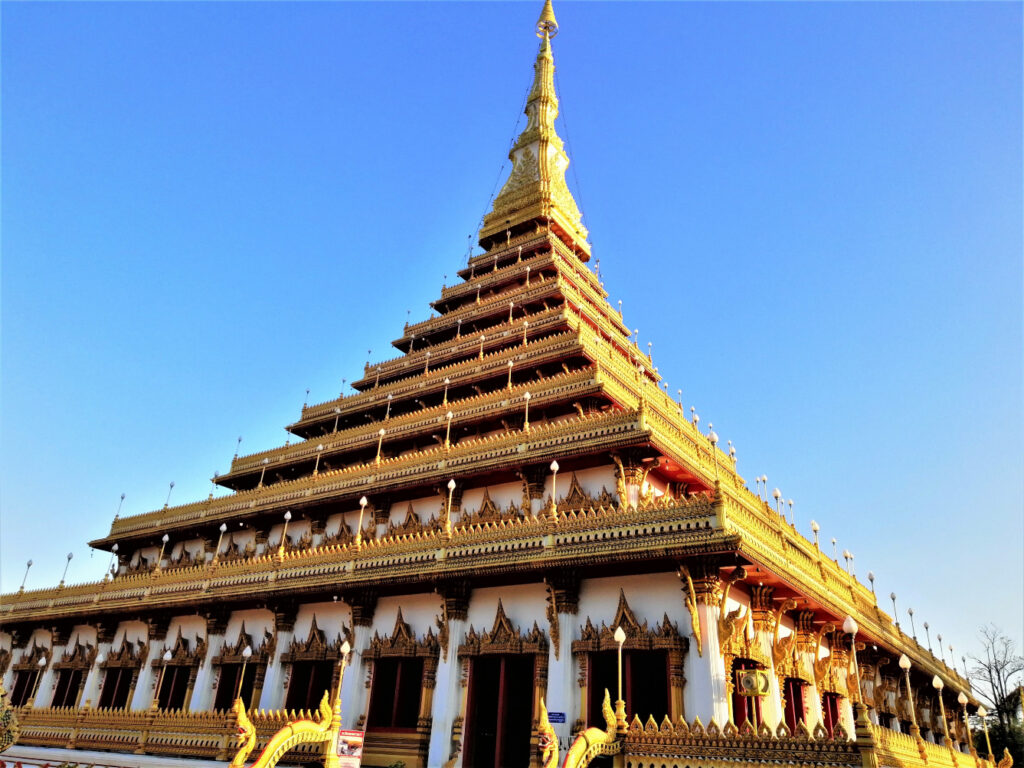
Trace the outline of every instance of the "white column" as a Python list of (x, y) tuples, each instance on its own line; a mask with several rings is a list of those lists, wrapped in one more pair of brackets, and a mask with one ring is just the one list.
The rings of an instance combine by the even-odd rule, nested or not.
[(440, 658), (436, 675), (436, 682), (432, 710), (432, 727), (427, 762), (428, 768), (440, 768), (448, 761), (451, 747), (451, 732), (453, 721), (459, 714), (461, 691), (461, 667), (457, 654), (458, 646), (463, 640), (467, 619), (449, 619), (449, 651)]
[[(207, 635), (206, 642), (206, 653), (197, 675), (188, 707), (190, 711), (208, 711), (212, 709), (214, 692), (213, 684), (219, 672), (213, 668), (212, 660), (215, 655), (220, 653), (224, 635), (216, 636)], [(247, 669), (247, 674), (251, 674), (251, 670)], [(218, 651), (214, 651), (215, 645)]]
[(364, 712), (365, 708), (367, 691), (365, 686), (367, 670), (363, 655), (368, 645), (370, 627), (352, 625), (352, 648), (342, 684), (342, 721), (346, 729), (353, 729)]
[(698, 639), (691, 634), (690, 643), (684, 667), (687, 682), (684, 688), (684, 708), (687, 719), (691, 722), (698, 716), (706, 726), (713, 718), (721, 727), (729, 721), (729, 706), (727, 698), (726, 672), (720, 649), (718, 633), (718, 606), (698, 601), (696, 605), (703, 639), (703, 656), (698, 651)]
[(134, 693), (129, 709), (142, 710), (149, 709), (156, 695), (156, 686), (161, 669), (152, 667), (152, 660), (162, 658), (164, 650), (163, 641), (150, 640), (148, 653), (140, 668)]
[(50, 706), (53, 697), (56, 680), (56, 671), (53, 667), (53, 661), (57, 659), (57, 652), (53, 652), (51, 662), (44, 670), (38, 685), (33, 705), (36, 709)]
[(285, 697), (285, 671), (280, 658), (290, 645), (293, 635), (292, 631), (278, 631), (275, 647), (275, 651), (268, 663), (264, 679), (264, 683), (258, 707), (265, 710), (280, 709), (284, 707)]
[[(98, 705), (98, 701), (100, 690), (99, 686), (101, 678), (103, 677), (103, 670), (99, 667), (99, 663), (94, 663), (88, 671), (84, 685), (80, 702), (80, 706), (94, 708)], [(97, 647), (97, 651), (96, 658), (108, 655), (112, 647), (112, 643), (100, 643)]]
[(574, 627), (576, 623), (576, 615), (569, 613), (557, 613), (559, 640), (558, 657), (556, 660), (555, 647), (553, 643), (549, 649), (547, 686), (545, 698), (546, 707), (549, 713), (564, 713), (565, 723), (552, 723), (563, 753), (570, 741), (572, 725), (578, 717), (580, 697), (576, 679), (576, 660), (572, 657), (571, 648)]

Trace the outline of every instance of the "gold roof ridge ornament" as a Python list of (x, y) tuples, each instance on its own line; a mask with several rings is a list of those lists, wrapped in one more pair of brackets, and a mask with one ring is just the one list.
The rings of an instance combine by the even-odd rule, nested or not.
[(508, 178), (495, 199), (491, 212), (485, 216), (479, 235), (479, 243), (485, 250), (508, 240), (538, 222), (543, 223), (584, 261), (589, 259), (590, 247), (587, 241), (588, 233), (582, 222), (582, 215), (565, 181), (565, 172), (570, 162), (554, 124), (558, 111), (558, 101), (554, 84), (554, 64), (550, 41), (559, 31), (550, 0), (546, 0), (535, 28), (541, 43), (534, 66), (534, 80), (528, 95), (525, 110), (528, 123), (513, 144), (508, 156), (512, 167)]

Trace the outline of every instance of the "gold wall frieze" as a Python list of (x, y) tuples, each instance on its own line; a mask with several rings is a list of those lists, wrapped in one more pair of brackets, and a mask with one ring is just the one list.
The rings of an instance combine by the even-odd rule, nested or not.
[[(166, 591), (140, 589), (110, 590), (105, 582), (77, 587), (81, 594), (77, 603), (55, 609), (44, 599), (2, 605), (4, 623), (95, 614), (98, 606), (106, 613), (120, 610), (194, 608), (199, 603), (217, 605), (232, 599), (248, 599), (256, 592), (277, 598), (310, 589), (344, 588), (348, 585), (374, 584), (385, 574), (393, 581), (423, 582), (438, 579), (471, 578), (476, 572), (573, 565), (614, 560), (642, 560), (653, 552), (718, 550), (735, 544), (720, 534), (707, 501), (693, 500), (682, 502), (659, 501), (626, 510), (607, 508), (559, 512), (556, 524), (548, 518), (525, 517), (517, 521), (454, 527), (451, 539), (444, 542), (437, 531), (385, 538), (365, 544), (361, 550), (336, 545), (286, 553), (283, 559), (264, 555), (195, 573), (169, 573), (159, 578), (179, 579)], [(444, 547), (445, 557), (437, 557)]]

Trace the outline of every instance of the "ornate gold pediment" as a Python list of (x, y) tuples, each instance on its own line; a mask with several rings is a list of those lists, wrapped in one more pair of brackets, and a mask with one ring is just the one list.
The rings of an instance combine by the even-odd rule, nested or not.
[(501, 511), (497, 505), (490, 497), (486, 487), (483, 498), (479, 509), (471, 513), (464, 513), (459, 521), (459, 526), (480, 524), (518, 519), (521, 515), (518, 507), (511, 501), (506, 511)]
[(238, 637), (234, 643), (230, 645), (225, 642), (219, 655), (213, 658), (212, 664), (217, 665), (239, 663), (245, 661), (243, 654), (246, 647), (252, 648), (252, 653), (247, 662), (252, 663), (266, 663), (273, 655), (276, 645), (276, 640), (272, 633), (264, 631), (262, 638), (257, 639), (246, 631), (245, 623), (243, 622)]
[(100, 668), (139, 668), (148, 654), (148, 644), (143, 642), (139, 644), (128, 642), (127, 635), (123, 635), (120, 644), (116, 650), (112, 648), (106, 655), (106, 659), (99, 664)]
[(597, 630), (589, 616), (581, 630), (581, 638), (572, 643), (572, 653), (576, 654), (616, 649), (618, 645), (614, 639), (614, 632), (617, 627), (621, 627), (627, 636), (622, 648), (641, 650), (677, 649), (684, 651), (688, 649), (688, 640), (679, 633), (677, 626), (671, 623), (666, 612), (661, 623), (649, 628), (646, 620), (641, 624), (629, 606), (622, 589), (620, 591), (618, 606), (611, 625), (601, 624), (601, 628)]
[(90, 644), (82, 642), (76, 642), (72, 649), (63, 653), (60, 660), (55, 662), (53, 666), (57, 669), (90, 669), (97, 655), (97, 651), (96, 647)]
[(499, 599), (494, 623), (490, 632), (478, 633), (472, 625), (466, 635), (465, 642), (459, 646), (458, 656), (507, 653), (547, 654), (548, 642), (543, 632), (535, 621), (532, 630), (527, 633), (521, 633), (519, 627), (514, 626), (504, 611), (502, 603)]
[(25, 651), (22, 654), (18, 661), (13, 664), (14, 671), (27, 670), (35, 670), (39, 668), (39, 659), (46, 659), (47, 665), (51, 657), (51, 651), (44, 646), (36, 645), (34, 638), (32, 645)]
[(416, 514), (411, 502), (407, 506), (406, 516), (404, 520), (401, 524), (389, 523), (387, 530), (387, 536), (394, 536), (419, 533), (424, 531), (425, 527)]
[(341, 626), (344, 637), (340, 634), (332, 641), (328, 641), (325, 632), (319, 627), (314, 613), (306, 640), (293, 639), (287, 651), (281, 654), (280, 660), (285, 663), (292, 663), (298, 661), (308, 661), (337, 660), (341, 658), (341, 647), (345, 639), (352, 643), (351, 629), (346, 625)]
[(383, 638), (376, 632), (364, 656), (368, 658), (395, 657), (429, 656), (437, 658), (440, 644), (430, 628), (422, 639), (418, 641), (409, 624), (405, 622), (399, 607), (394, 628), (391, 636)]
[[(168, 649), (171, 653), (171, 657), (165, 664), (177, 666), (200, 666), (204, 660), (207, 648), (205, 638), (197, 637), (194, 641), (190, 641), (184, 637), (180, 626), (173, 646)], [(165, 662), (162, 655), (150, 662), (152, 667), (161, 667)]]
[(601, 493), (596, 497), (586, 492), (579, 483), (575, 471), (571, 475), (569, 491), (558, 504), (558, 511), (580, 510), (604, 508), (611, 509), (616, 505), (616, 498), (603, 486)]

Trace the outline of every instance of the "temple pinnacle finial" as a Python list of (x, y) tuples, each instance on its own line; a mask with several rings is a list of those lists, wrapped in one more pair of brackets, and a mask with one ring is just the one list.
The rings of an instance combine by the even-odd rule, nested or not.
[(551, 0), (546, 0), (536, 26), (537, 30), (537, 36), (543, 38), (552, 38), (558, 34), (558, 25), (554, 14)]

